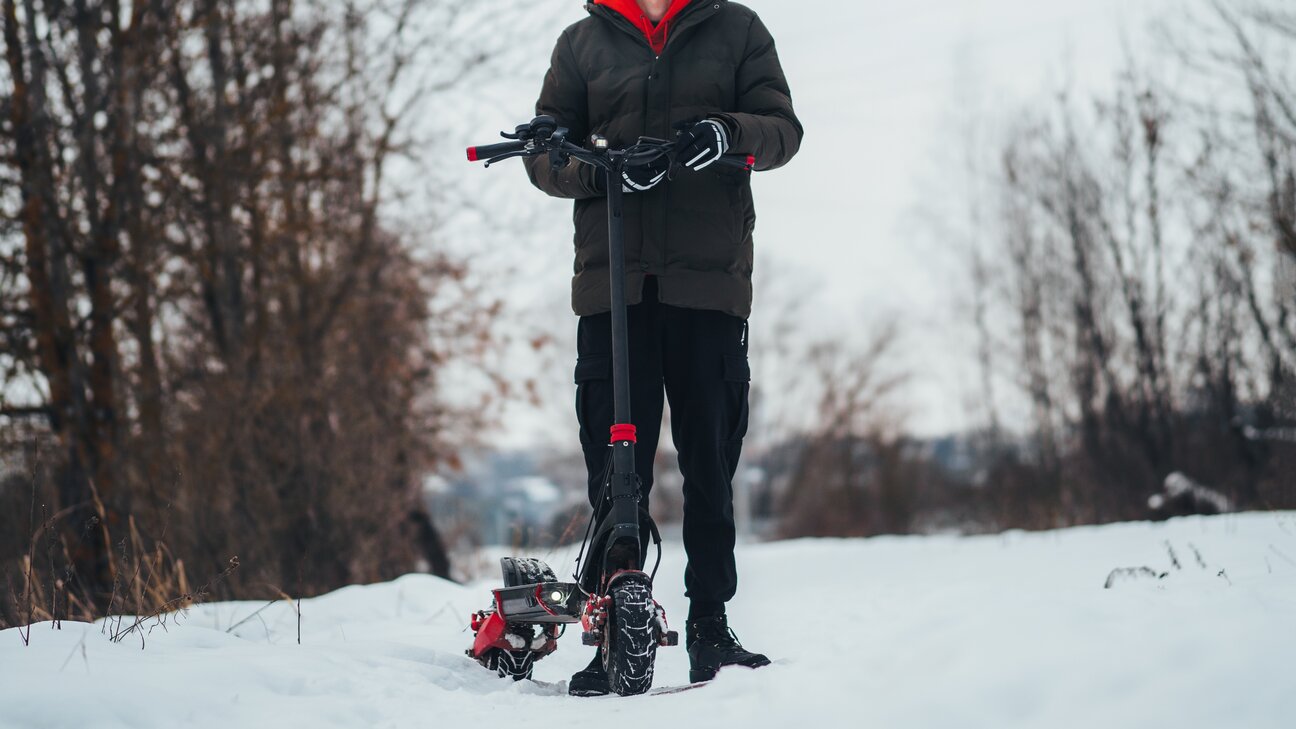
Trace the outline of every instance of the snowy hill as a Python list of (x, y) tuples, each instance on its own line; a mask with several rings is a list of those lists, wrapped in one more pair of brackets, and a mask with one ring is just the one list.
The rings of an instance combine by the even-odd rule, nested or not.
[[(572, 699), (565, 695), (565, 678), (589, 660), (576, 631), (568, 631), (557, 654), (537, 664), (535, 684), (499, 680), (464, 657), (466, 616), (488, 602), (487, 585), (463, 586), (424, 576), (409, 576), (388, 584), (349, 588), (302, 603), (301, 646), (294, 610), (281, 602), (250, 618), (264, 603), (225, 603), (202, 606), (162, 628), (112, 644), (95, 624), (35, 625), (27, 648), (16, 630), (0, 632), (0, 727), (18, 729), (49, 727), (485, 727), (507, 722), (680, 729), (695, 726), (780, 727), (830, 722), (833, 727), (1177, 727), (1289, 727), (1295, 714), (1296, 512), (1240, 515), (970, 538), (943, 537), (800, 541), (749, 546), (740, 550), (742, 585), (730, 615), (747, 644), (776, 658), (775, 666), (757, 671), (728, 669), (710, 686), (677, 694), (631, 698)], [(683, 612), (681, 549), (672, 546), (659, 578), (659, 596), (678, 625)], [(662, 649), (657, 686), (684, 684), (688, 665), (683, 649)], [(1147, 567), (1162, 577), (1125, 577), (1104, 588), (1114, 568)], [(562, 554), (550, 556), (557, 568), (569, 564)]]

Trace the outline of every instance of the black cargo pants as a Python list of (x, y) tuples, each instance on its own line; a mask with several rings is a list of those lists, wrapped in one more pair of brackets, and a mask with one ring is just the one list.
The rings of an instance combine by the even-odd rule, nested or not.
[[(736, 593), (735, 536), (732, 483), (747, 428), (750, 378), (746, 321), (722, 312), (674, 307), (658, 302), (656, 280), (650, 276), (645, 283), (642, 303), (628, 307), (632, 422), (637, 426), (636, 469), (642, 480), (642, 504), (646, 509), (653, 482), (653, 464), (661, 428), (664, 392), (671, 408), (671, 428), (683, 478), (684, 513), (683, 536), (688, 562), (684, 580), (690, 603), (690, 618), (724, 614), (724, 605)], [(613, 402), (610, 312), (579, 318), (576, 409), (587, 470), (589, 499), (601, 518), (607, 506), (598, 502), (609, 451), (609, 432), (613, 422)]]

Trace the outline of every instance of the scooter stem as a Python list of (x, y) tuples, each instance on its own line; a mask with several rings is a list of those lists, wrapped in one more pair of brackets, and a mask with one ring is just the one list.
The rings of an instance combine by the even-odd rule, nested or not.
[(624, 226), (622, 176), (624, 157), (615, 152), (610, 155), (610, 167), (605, 170), (609, 221), (609, 257), (614, 403), (614, 437), (612, 441), (613, 474), (610, 486), (611, 510), (609, 517), (614, 526), (607, 542), (609, 552), (618, 545), (631, 546), (636, 564), (617, 567), (638, 569), (642, 567), (642, 553), (639, 530), (639, 479), (635, 472), (635, 441), (631, 418), (631, 408), (628, 331), (625, 289)]
[(607, 172), (609, 233), (610, 288), (614, 397), (614, 424), (631, 424), (627, 311), (625, 299), (624, 219), (623, 214), (624, 191), (619, 183), (621, 177), (619, 169), (623, 163), (622, 158), (618, 157), (613, 161), (616, 169)]

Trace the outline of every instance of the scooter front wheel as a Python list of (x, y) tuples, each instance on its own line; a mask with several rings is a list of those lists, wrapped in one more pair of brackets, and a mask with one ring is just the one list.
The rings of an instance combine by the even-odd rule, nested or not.
[(606, 642), (602, 655), (611, 690), (621, 696), (645, 694), (652, 687), (656, 650), (658, 645), (657, 610), (647, 582), (636, 580), (623, 580), (613, 587), (610, 594), (611, 601), (606, 630)]

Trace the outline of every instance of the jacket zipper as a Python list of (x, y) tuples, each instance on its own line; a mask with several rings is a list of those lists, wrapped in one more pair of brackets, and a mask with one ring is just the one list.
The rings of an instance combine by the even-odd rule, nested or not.
[[(653, 49), (644, 34), (620, 13), (592, 4), (587, 7), (592, 14), (597, 13), (614, 26), (640, 40), (643, 46), (653, 57), (649, 73), (649, 81), (657, 79), (657, 67), (662, 57), (674, 43), (676, 38), (710, 18), (719, 11), (720, 3), (713, 0), (705, 0), (692, 7), (698, 7), (708, 3), (712, 6), (705, 11), (694, 10), (678, 16), (677, 20), (687, 20), (692, 22), (682, 23), (670, 33), (660, 55)], [(667, 255), (665, 239), (661, 243), (657, 264), (664, 269)], [(646, 262), (641, 261), (641, 266), (646, 268)]]
[(710, 1), (711, 8), (704, 12), (692, 9), (709, 3), (705, 2), (699, 3), (677, 17), (676, 22), (691, 20), (695, 22), (683, 23), (670, 33), (661, 55), (655, 52), (641, 30), (619, 13), (597, 5), (588, 5), (588, 11), (592, 14), (597, 14), (610, 22), (616, 27), (641, 41), (644, 48), (654, 55), (654, 60), (659, 59), (672, 44), (675, 37), (681, 32), (694, 27), (718, 12), (721, 3)]
[[(669, 49), (676, 39), (687, 30), (691, 30), (699, 25), (709, 19), (719, 11), (721, 3), (708, 0), (712, 7), (705, 11), (697, 11), (679, 16), (676, 20), (691, 19), (696, 17), (696, 21), (689, 23), (682, 23), (676, 28), (669, 33), (666, 43), (663, 47), (662, 56)], [(699, 4), (708, 4), (706, 1)]]

